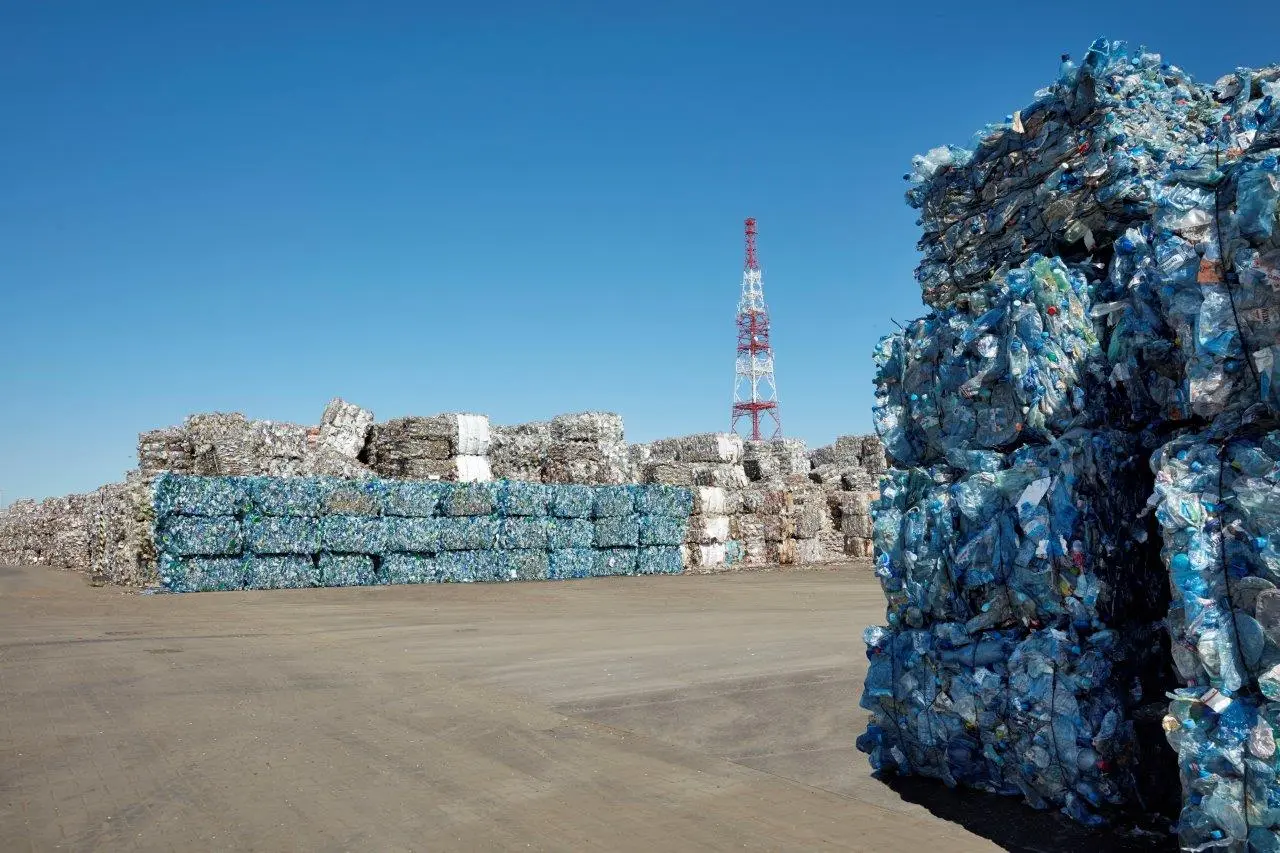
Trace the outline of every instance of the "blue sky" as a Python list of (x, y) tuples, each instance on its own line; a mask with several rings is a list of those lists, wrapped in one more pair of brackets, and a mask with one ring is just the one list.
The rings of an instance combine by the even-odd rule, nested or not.
[(872, 345), (892, 324), (924, 312), (912, 277), (917, 229), (902, 196), (910, 156), (940, 143), (965, 142), (978, 127), (1023, 105), (1055, 75), (1060, 51), (1079, 57), (1095, 35), (1143, 42), (1201, 78), (1280, 59), (1273, 42), (1280, 12), (1264, 5), (1209, 24), (1202, 4), (897, 3), (867, 13), (838, 2), (493, 2), (472, 4), (292, 2), (12, 2), (0, 8), (0, 187), (0, 423), (0, 487), (4, 501), (90, 489), (133, 467), (136, 433), (212, 409), (310, 424), (335, 394), (372, 408), (380, 418), (470, 409), (507, 424), (592, 408), (622, 412), (632, 441), (727, 427), (744, 216), (757, 216), (786, 433), (817, 443), (870, 428)]

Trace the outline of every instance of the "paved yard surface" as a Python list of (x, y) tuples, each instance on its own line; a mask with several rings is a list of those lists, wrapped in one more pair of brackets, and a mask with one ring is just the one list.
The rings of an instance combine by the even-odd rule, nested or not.
[(38, 568), (0, 568), (0, 850), (438, 851), (443, 850), (883, 850), (1103, 849), (1097, 840), (993, 797), (952, 794), (935, 784), (884, 784), (870, 777), (865, 758), (851, 747), (864, 719), (856, 700), (866, 665), (859, 632), (884, 613), (879, 590), (865, 565), (831, 570), (717, 576), (619, 578), (564, 582), (142, 596), (89, 587), (81, 577)]

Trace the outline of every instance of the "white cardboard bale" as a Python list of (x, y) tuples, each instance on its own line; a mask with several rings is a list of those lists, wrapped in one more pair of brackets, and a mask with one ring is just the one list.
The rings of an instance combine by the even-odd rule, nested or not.
[(467, 413), (460, 413), (456, 415), (457, 421), (457, 434), (454, 444), (454, 452), (460, 456), (484, 456), (489, 452), (491, 440), (489, 420), (487, 416)]
[(677, 438), (678, 458), (684, 462), (693, 462), (734, 464), (740, 462), (743, 456), (743, 443), (741, 437), (732, 433), (703, 433)]
[(702, 543), (725, 543), (729, 538), (729, 516), (704, 516), (701, 533)]
[(704, 515), (729, 515), (727, 508), (727, 495), (724, 488), (712, 486), (699, 486), (694, 491), (694, 513)]
[(459, 455), (455, 459), (457, 473), (456, 477), (458, 482), (488, 482), (492, 480), (492, 472), (487, 458), (480, 455)]
[(699, 553), (699, 565), (706, 567), (713, 567), (724, 566), (726, 563), (726, 546), (724, 542), (706, 544), (697, 546)]

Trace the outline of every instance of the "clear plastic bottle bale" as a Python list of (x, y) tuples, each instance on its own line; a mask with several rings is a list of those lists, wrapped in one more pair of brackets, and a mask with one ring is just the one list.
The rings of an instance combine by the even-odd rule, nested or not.
[(292, 555), (282, 556), (250, 556), (243, 560), (244, 588), (261, 590), (305, 588), (326, 585), (316, 561), (311, 557)]
[(443, 515), (454, 517), (474, 517), (491, 515), (497, 510), (501, 488), (500, 484), (477, 482), (450, 484), (442, 499), (441, 510)]
[(631, 516), (636, 512), (634, 490), (630, 485), (597, 486), (594, 490), (594, 498), (593, 517), (597, 519), (616, 518)]
[(489, 550), (458, 550), (441, 552), (436, 558), (436, 568), (442, 582), (457, 583), (489, 582), (505, 580), (506, 576), (500, 552)]
[(254, 518), (246, 518), (243, 523), (245, 546), (251, 553), (263, 555), (311, 555), (321, 550), (320, 522), (317, 518), (281, 516), (262, 516)]
[(329, 587), (356, 586), (368, 586), (377, 583), (377, 578), (373, 558), (364, 554), (346, 554), (324, 553), (319, 556), (318, 565), (322, 585)]
[(372, 479), (364, 480), (353, 480), (334, 478), (319, 478), (317, 481), (320, 494), (321, 514), (329, 516), (376, 516), (381, 514), (381, 509), (384, 502), (383, 485), (385, 481)]
[(594, 563), (594, 549), (587, 547), (566, 547), (549, 551), (548, 579), (560, 579), (583, 578), (591, 576)]
[(638, 533), (638, 540), (640, 545), (649, 546), (678, 546), (684, 542), (688, 525), (688, 517), (682, 518), (652, 515), (639, 516)]

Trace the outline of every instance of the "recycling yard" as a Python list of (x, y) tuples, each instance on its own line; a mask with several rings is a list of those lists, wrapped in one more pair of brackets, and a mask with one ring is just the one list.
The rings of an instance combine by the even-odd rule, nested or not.
[(1050, 815), (1019, 808), (1002, 798), (953, 794), (941, 786), (889, 787), (874, 779), (852, 743), (866, 722), (857, 702), (867, 665), (860, 630), (883, 616), (883, 595), (865, 563), (834, 568), (741, 574), (605, 578), (568, 583), (446, 584), (154, 596), (90, 587), (82, 576), (38, 567), (0, 568), (0, 850), (194, 850), (663, 849), (674, 838), (699, 849), (913, 850), (940, 843), (957, 852), (996, 849), (1099, 849), (1098, 840)]

